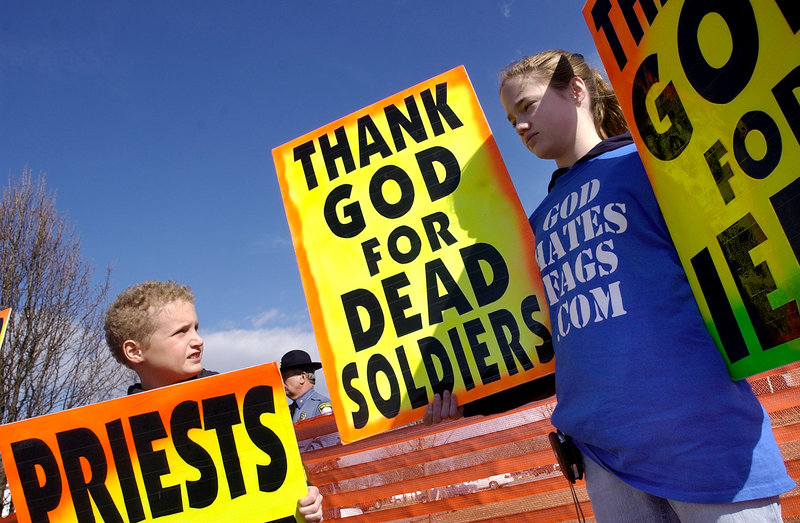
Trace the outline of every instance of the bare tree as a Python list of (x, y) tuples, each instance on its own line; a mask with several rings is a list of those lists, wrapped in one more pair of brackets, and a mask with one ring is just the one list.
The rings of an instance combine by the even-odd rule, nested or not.
[[(0, 423), (9, 423), (119, 396), (126, 371), (111, 357), (105, 344), (102, 323), (109, 287), (110, 267), (100, 283), (93, 282), (94, 266), (83, 258), (80, 240), (70, 220), (56, 209), (56, 194), (48, 194), (45, 187), (46, 175), (34, 177), (27, 166), (18, 179), (10, 175), (0, 201), (0, 309), (13, 308), (4, 341), (0, 349)], [(6, 486), (5, 472), (0, 468), (0, 489)]]

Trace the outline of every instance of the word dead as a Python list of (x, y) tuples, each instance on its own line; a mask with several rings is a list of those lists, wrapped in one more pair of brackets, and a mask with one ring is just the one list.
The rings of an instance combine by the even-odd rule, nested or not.
[[(509, 275), (506, 263), (499, 252), (490, 244), (478, 243), (459, 249), (463, 265), (478, 307), (489, 305), (502, 297), (509, 285)], [(355, 350), (359, 351), (375, 346), (383, 335), (385, 324), (383, 308), (380, 300), (370, 290), (359, 288), (342, 295), (341, 299)], [(436, 325), (443, 321), (444, 312), (453, 308), (460, 316), (472, 311), (473, 307), (466, 295), (441, 259), (434, 259), (424, 264), (427, 312), (425, 324)], [(404, 271), (381, 280), (385, 298), (384, 302), (398, 337), (423, 329), (422, 313), (407, 316), (405, 311), (414, 307), (409, 295), (401, 293), (401, 289), (410, 286), (411, 282)], [(364, 327), (359, 309), (368, 315), (368, 327)], [(492, 270), (492, 281), (488, 280), (481, 265)], [(444, 293), (439, 292), (440, 287), (444, 287)]]
[[(93, 504), (104, 522), (137, 522), (145, 519), (145, 507), (154, 518), (210, 506), (219, 496), (220, 475), (224, 475), (228, 488), (226, 495), (232, 499), (247, 494), (242, 468), (255, 469), (258, 480), (258, 491), (275, 492), (284, 483), (287, 472), (287, 457), (282, 442), (274, 432), (260, 422), (261, 414), (275, 413), (272, 387), (261, 385), (249, 389), (243, 398), (241, 414), (235, 394), (222, 395), (197, 401), (184, 401), (173, 408), (168, 419), (169, 435), (160, 411), (154, 411), (106, 422), (104, 434), (82, 427), (56, 433), (57, 449), (39, 438), (30, 438), (10, 444), (32, 522), (50, 522), (48, 514), (58, 508), (65, 496), (71, 499), (78, 521), (94, 521)], [(165, 485), (161, 478), (184, 464), (169, 463), (164, 449), (157, 450), (163, 439), (171, 445), (186, 465), (199, 472), (199, 478), (180, 484)], [(263, 454), (262, 463), (242, 463), (237, 448), (237, 439), (233, 427), (242, 424), (249, 439)], [(205, 449), (188, 435), (194, 429), (215, 432), (218, 449)], [(111, 497), (110, 488), (123, 492), (124, 508)], [(222, 458), (222, 470), (211, 456), (218, 451)], [(125, 436), (129, 430), (135, 448), (129, 448)], [(145, 492), (141, 493), (135, 479), (141, 477)], [(105, 448), (111, 448), (111, 457), (106, 454)], [(62, 481), (62, 474), (67, 478), (66, 486)], [(134, 470), (134, 457), (139, 467)], [(110, 476), (109, 469), (117, 472)]]

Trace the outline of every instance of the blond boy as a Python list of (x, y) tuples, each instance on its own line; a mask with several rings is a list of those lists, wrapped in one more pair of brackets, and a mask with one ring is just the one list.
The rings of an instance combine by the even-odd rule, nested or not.
[[(125, 289), (109, 307), (105, 320), (106, 341), (115, 359), (133, 370), (141, 381), (129, 387), (128, 394), (154, 389), (218, 373), (203, 369), (202, 363), (203, 349), (203, 340), (198, 331), (199, 325), (194, 305), (194, 296), (189, 287), (172, 281), (148, 281)], [(298, 501), (298, 509), (308, 522), (322, 522), (322, 498), (317, 487), (308, 486), (308, 495)]]

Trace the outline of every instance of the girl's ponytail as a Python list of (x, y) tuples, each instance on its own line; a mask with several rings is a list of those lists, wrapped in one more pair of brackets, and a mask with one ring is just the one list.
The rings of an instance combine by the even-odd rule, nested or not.
[(595, 89), (592, 94), (594, 122), (600, 136), (603, 139), (621, 134), (628, 130), (628, 126), (623, 114), (621, 106), (615, 93), (599, 72), (592, 70)]

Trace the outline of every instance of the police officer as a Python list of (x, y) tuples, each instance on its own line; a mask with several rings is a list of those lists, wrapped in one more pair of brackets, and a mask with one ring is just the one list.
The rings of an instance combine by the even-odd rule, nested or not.
[(286, 394), (289, 400), (289, 404), (293, 423), (324, 414), (333, 414), (330, 399), (319, 393), (314, 389), (315, 379), (315, 371), (321, 368), (321, 363), (312, 361), (308, 353), (302, 350), (292, 350), (282, 356), (280, 368)]
[[(321, 415), (333, 414), (330, 399), (321, 394), (314, 389), (315, 379), (315, 371), (321, 368), (321, 363), (312, 361), (308, 353), (302, 350), (292, 350), (282, 356), (280, 368), (285, 390), (288, 400), (293, 423)], [(299, 441), (298, 446), (301, 453), (337, 444), (340, 440), (338, 433), (332, 433), (307, 440)]]

